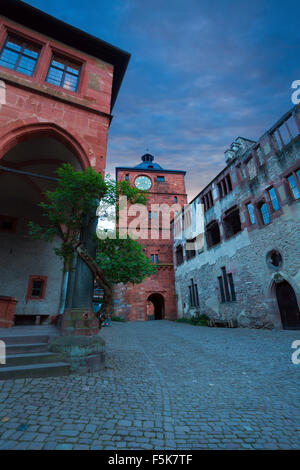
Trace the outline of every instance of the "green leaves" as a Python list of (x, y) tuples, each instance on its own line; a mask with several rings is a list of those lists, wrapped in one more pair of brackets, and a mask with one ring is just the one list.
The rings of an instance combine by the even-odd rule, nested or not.
[(150, 261), (144, 254), (141, 245), (136, 241), (129, 238), (125, 239), (113, 239), (99, 240), (98, 245), (96, 259), (97, 263), (105, 273), (107, 279), (110, 284), (125, 283), (132, 283), (137, 284), (143, 281), (143, 279), (156, 272), (156, 268), (152, 265)]
[[(63, 259), (65, 268), (69, 270), (74, 250), (79, 240), (84, 244), (83, 230), (96, 214), (100, 200), (109, 205), (115, 206), (118, 220), (118, 206), (120, 196), (126, 196), (129, 203), (146, 204), (148, 194), (130, 186), (127, 181), (115, 182), (109, 179), (105, 181), (95, 170), (88, 168), (84, 171), (77, 171), (69, 164), (64, 164), (57, 169), (58, 181), (56, 189), (45, 193), (47, 203), (42, 201), (39, 205), (43, 210), (43, 214), (46, 220), (45, 227), (32, 222), (29, 223), (29, 234), (36, 239), (42, 239), (48, 242), (52, 242), (56, 236), (62, 240), (60, 246), (53, 248), (56, 255)], [(108, 283), (112, 285), (120, 282), (127, 283), (140, 283), (146, 277), (156, 272), (156, 269), (145, 256), (139, 243), (131, 239), (116, 239), (97, 240), (97, 250), (96, 261), (98, 265), (104, 272)]]

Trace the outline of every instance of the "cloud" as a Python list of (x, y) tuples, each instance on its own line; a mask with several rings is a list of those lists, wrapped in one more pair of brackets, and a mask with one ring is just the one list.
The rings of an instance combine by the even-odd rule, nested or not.
[(64, 0), (63, 4), (57, 0), (27, 0), (32, 4), (131, 53), (132, 57), (114, 109), (114, 116), (109, 133), (107, 160), (108, 171), (114, 175), (114, 166), (133, 166), (139, 163), (141, 155), (148, 149), (163, 167), (187, 170), (186, 182), (190, 198), (201, 190), (224, 166), (224, 152), (235, 138), (240, 135), (256, 140), (269, 128), (292, 106), (290, 86), (293, 80), (300, 79), (299, 51), (300, 39), (299, 17), (300, 5), (298, 1), (272, 2), (268, 0), (165, 0), (101, 0), (87, 0), (83, 3), (78, 0)]

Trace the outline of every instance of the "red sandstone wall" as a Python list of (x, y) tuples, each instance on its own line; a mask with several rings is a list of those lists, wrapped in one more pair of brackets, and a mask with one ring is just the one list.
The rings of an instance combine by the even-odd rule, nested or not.
[[(148, 240), (138, 240), (142, 245), (146, 256), (150, 258), (151, 254), (158, 253), (159, 259), (159, 268), (157, 272), (141, 284), (137, 285), (118, 285), (115, 290), (115, 301), (114, 314), (125, 318), (132, 321), (147, 320), (147, 314), (151, 313), (147, 304), (148, 297), (153, 293), (160, 293), (164, 298), (165, 310), (164, 315), (166, 319), (173, 320), (177, 318), (174, 283), (174, 275), (172, 245), (172, 239), (162, 239), (160, 231), (160, 238), (155, 240), (150, 238), (150, 232)], [(148, 211), (150, 209), (151, 204), (159, 204), (166, 203), (171, 205), (174, 204), (174, 196), (177, 196), (178, 204), (183, 205), (187, 202), (184, 179), (184, 173), (168, 173), (163, 171), (155, 172), (132, 169), (118, 171), (118, 180), (124, 180), (126, 174), (129, 174), (129, 183), (133, 186), (136, 177), (142, 175), (147, 175), (152, 181), (152, 188), (148, 191), (149, 195), (147, 203)], [(164, 176), (165, 182), (156, 182), (156, 175)], [(131, 217), (129, 221), (135, 217)]]
[[(91, 166), (98, 171), (104, 171), (105, 165), (108, 127), (111, 119), (110, 110), (111, 91), (113, 74), (113, 66), (64, 45), (52, 39), (34, 32), (0, 16), (0, 48), (2, 47), (8, 32), (13, 32), (41, 45), (41, 51), (34, 75), (30, 77), (0, 66), (0, 78), (4, 83), (2, 87), (2, 101), (0, 113), (0, 137), (1, 147), (0, 158), (24, 136), (20, 137), (29, 125), (40, 131), (39, 123), (46, 133), (48, 123), (67, 134), (70, 140), (70, 146), (74, 145), (82, 156), (82, 166)], [(82, 63), (82, 69), (77, 93), (44, 82), (53, 50)]]

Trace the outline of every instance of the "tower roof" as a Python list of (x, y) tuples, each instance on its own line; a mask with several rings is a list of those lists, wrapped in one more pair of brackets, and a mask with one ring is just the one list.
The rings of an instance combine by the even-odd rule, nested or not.
[(162, 168), (158, 163), (154, 163), (153, 160), (154, 160), (154, 156), (148, 153), (145, 153), (141, 158), (142, 162), (139, 164), (133, 167), (116, 167), (116, 176), (117, 178), (118, 170), (142, 170), (151, 171), (155, 172), (155, 171), (171, 173), (179, 173), (184, 174), (187, 172), (180, 170), (171, 170)]

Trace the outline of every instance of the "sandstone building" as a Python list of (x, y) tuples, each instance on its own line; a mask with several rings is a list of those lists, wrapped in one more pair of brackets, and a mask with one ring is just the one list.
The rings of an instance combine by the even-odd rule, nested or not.
[[(189, 210), (193, 216), (189, 222), (185, 221), (185, 234), (180, 235), (183, 213), (179, 214), (172, 225), (174, 239), (173, 252), (175, 267), (175, 282), (178, 317), (206, 314), (213, 320), (230, 321), (241, 327), (300, 329), (299, 303), (300, 299), (300, 162), (300, 109), (299, 104), (288, 112), (256, 142), (239, 136), (225, 153), (226, 167), (189, 203)], [(204, 232), (195, 229), (195, 213), (199, 203), (204, 209)], [(195, 239), (199, 245), (191, 244)]]
[[(76, 269), (67, 283), (63, 276), (61, 263), (54, 253), (51, 245), (41, 241), (32, 240), (28, 234), (28, 221), (42, 222), (42, 210), (36, 205), (42, 200), (44, 191), (55, 188), (55, 169), (64, 162), (70, 162), (77, 170), (91, 167), (100, 173), (104, 173), (106, 157), (107, 136), (112, 116), (112, 111), (129, 59), (129, 54), (101, 40), (60, 21), (20, 1), (14, 0), (1, 0), (0, 33), (0, 260), (0, 326), (10, 326), (15, 308), (15, 322), (43, 320), (62, 312), (65, 306), (91, 308), (93, 284), (92, 276), (78, 259)], [(61, 296), (67, 289), (68, 295), (66, 304)]]
[[(114, 309), (114, 314), (128, 320), (176, 319), (176, 308), (174, 282), (174, 274), (172, 250), (172, 240), (170, 234), (169, 225), (165, 235), (162, 223), (162, 214), (155, 205), (167, 204), (168, 206), (177, 205), (179, 210), (186, 202), (186, 194), (184, 178), (186, 171), (164, 169), (158, 164), (153, 161), (154, 157), (149, 154), (142, 155), (142, 162), (134, 167), (116, 167), (116, 181), (127, 180), (131, 185), (147, 191), (149, 195), (147, 202), (147, 215), (149, 221), (146, 240), (142, 233), (140, 241), (145, 254), (158, 268), (157, 272), (138, 285), (118, 285), (115, 290)], [(157, 221), (157, 229), (151, 230), (151, 224)], [(171, 213), (171, 217), (175, 214)]]

